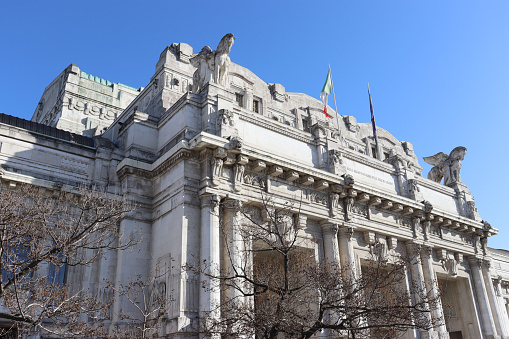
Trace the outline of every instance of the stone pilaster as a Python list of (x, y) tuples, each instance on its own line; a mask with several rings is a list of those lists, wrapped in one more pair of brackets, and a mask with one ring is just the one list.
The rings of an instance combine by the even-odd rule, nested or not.
[(490, 304), (494, 322), (498, 334), (503, 338), (509, 338), (509, 335), (507, 325), (507, 319), (502, 317), (503, 312), (500, 310), (499, 305), (496, 294), (494, 288), (490, 273), (491, 262), (488, 260), (484, 260), (482, 267), (482, 273), (487, 292), (488, 298)]
[[(201, 221), (200, 244), (200, 264), (205, 265), (203, 271), (200, 275), (200, 280), (202, 283), (199, 294), (199, 305), (200, 325), (202, 328), (207, 327), (207, 320), (210, 318), (220, 318), (220, 286), (219, 279), (212, 278), (220, 274), (220, 240), (219, 217), (219, 205), (220, 197), (216, 195), (207, 194), (200, 197), (201, 203)], [(207, 338), (203, 334), (199, 338)]]
[(488, 296), (484, 280), (482, 276), (481, 266), (482, 264), (482, 260), (472, 256), (468, 258), (468, 260), (471, 270), (472, 278), (476, 292), (479, 306), (480, 310), (480, 316), (484, 334), (487, 338), (492, 339), (496, 339), (501, 338), (497, 335), (494, 322), (490, 307)]
[(438, 325), (433, 328), (438, 332), (439, 338), (449, 338), (445, 324), (445, 320), (441, 301), (437, 282), (437, 278), (433, 266), (433, 260), (432, 255), (433, 251), (431, 246), (424, 246), (421, 255), (423, 270), (424, 277), (427, 290), (432, 299), (436, 299), (438, 301), (436, 307), (432, 312), (432, 316), (434, 321)]

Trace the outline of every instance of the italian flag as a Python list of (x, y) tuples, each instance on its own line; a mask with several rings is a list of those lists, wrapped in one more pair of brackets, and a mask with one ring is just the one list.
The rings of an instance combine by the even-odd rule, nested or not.
[(328, 95), (332, 93), (332, 83), (330, 69), (329, 71), (326, 80), (321, 93), (320, 97), (324, 105), (324, 114), (328, 117), (332, 117), (327, 113), (327, 109)]

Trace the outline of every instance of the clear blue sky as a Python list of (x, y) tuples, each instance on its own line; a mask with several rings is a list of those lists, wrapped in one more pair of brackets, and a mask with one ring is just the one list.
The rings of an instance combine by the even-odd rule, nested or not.
[[(137, 87), (146, 85), (153, 74), (156, 61), (164, 47), (174, 42), (187, 42), (198, 52), (205, 44), (214, 48), (225, 33), (234, 33), (237, 38), (230, 54), (232, 61), (249, 68), (264, 81), (280, 83), (290, 92), (303, 92), (318, 98), (330, 63), (332, 68), (339, 113), (353, 116), (360, 122), (369, 122), (369, 106), (366, 83), (370, 82), (377, 123), (399, 139), (412, 142), (418, 158), (442, 151), (447, 153), (460, 144), (468, 149), (462, 170), (462, 180), (473, 194), (482, 217), (500, 229), (500, 235), (490, 238), (489, 246), (509, 249), (509, 229), (506, 197), (509, 190), (507, 178), (508, 159), (509, 27), (509, 1), (409, 1), (358, 0), (322, 2), (311, 5), (309, 1), (68, 1), (3, 1), (0, 12), (0, 112), (30, 119), (45, 87), (70, 63), (77, 64), (84, 71), (103, 78)], [(426, 176), (430, 167), (420, 160)]]

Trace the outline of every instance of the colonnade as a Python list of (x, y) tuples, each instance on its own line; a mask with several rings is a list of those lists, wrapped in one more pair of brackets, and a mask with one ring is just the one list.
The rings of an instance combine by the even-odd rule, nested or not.
[[(219, 308), (221, 295), (219, 283), (205, 273), (218, 274), (221, 263), (221, 255), (222, 237), (220, 233), (219, 216), (219, 207), (220, 197), (212, 194), (201, 195), (201, 215), (200, 258), (201, 263), (206, 263), (209, 271), (201, 274), (200, 279), (205, 288), (200, 289), (199, 305), (200, 321), (207, 321), (206, 316), (215, 317), (221, 317)], [(482, 330), (486, 339), (509, 338), (507, 322), (502, 319), (489, 271), (489, 265), (482, 259), (472, 256), (468, 258), (473, 284), (476, 292)], [(354, 228), (347, 224), (343, 225), (327, 221), (320, 222), (323, 237), (324, 259), (325, 263), (337, 268), (346, 267), (350, 269), (342, 270), (344, 274), (351, 274), (350, 278), (355, 278), (359, 268), (356, 262), (353, 243)], [(432, 247), (408, 241), (406, 247), (408, 255), (415, 258), (409, 268), (412, 282), (420, 289), (427, 292), (431, 297), (440, 299), (437, 283), (437, 277), (433, 266)], [(443, 307), (441, 303), (426, 316), (437, 325), (431, 331), (419, 333), (421, 338), (449, 338), (444, 319)], [(223, 214), (224, 228), (233, 241), (237, 241), (238, 235), (234, 225), (236, 216), (234, 209), (226, 204)], [(230, 269), (240, 264), (230, 258), (240, 258), (239, 252), (229, 256)], [(232, 245), (229, 250), (235, 251), (239, 250), (238, 246)], [(236, 293), (233, 291), (225, 291), (226, 294)], [(235, 204), (235, 201), (230, 201), (229, 204)]]

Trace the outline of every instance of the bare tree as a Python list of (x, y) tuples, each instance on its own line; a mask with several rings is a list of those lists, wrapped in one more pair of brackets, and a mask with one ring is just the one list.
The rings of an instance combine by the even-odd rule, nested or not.
[(167, 311), (170, 303), (172, 302), (171, 294), (167, 291), (164, 279), (167, 273), (159, 270), (150, 274), (149, 280), (140, 275), (133, 277), (125, 284), (121, 284), (117, 286), (112, 282), (107, 281), (108, 287), (117, 293), (119, 298), (125, 298), (130, 305), (134, 306), (136, 313), (130, 313), (120, 310), (119, 319), (121, 322), (108, 337), (113, 339), (136, 338), (149, 338), (156, 334), (162, 324), (161, 319)]
[(98, 335), (102, 333), (98, 322), (94, 324), (90, 320), (98, 320), (108, 317), (109, 304), (87, 290), (78, 290), (65, 282), (65, 271), (69, 266), (87, 265), (98, 259), (105, 250), (128, 248), (137, 242), (134, 235), (124, 240), (119, 231), (120, 220), (133, 209), (133, 204), (120, 195), (110, 194), (98, 189), (83, 187), (71, 190), (47, 190), (28, 185), (24, 185), (11, 189), (3, 187), (0, 191), (0, 266), (1, 272), (0, 295), (0, 321), (10, 322), (20, 330), (43, 330), (59, 336), (81, 336)]
[[(229, 338), (255, 337), (262, 338), (278, 338), (282, 334), (287, 338), (310, 338), (319, 333), (328, 332), (328, 336), (335, 338), (396, 338), (410, 329), (428, 330), (440, 324), (441, 320), (432, 318), (429, 313), (440, 305), (439, 297), (430, 295), (418, 285), (406, 283), (406, 271), (418, 258), (396, 255), (389, 258), (378, 254), (379, 244), (374, 244), (371, 257), (362, 268), (362, 273), (354, 273), (354, 267), (320, 263), (314, 252), (314, 245), (306, 246), (305, 241), (295, 224), (295, 212), (291, 212), (293, 206), (276, 201), (263, 194), (263, 206), (237, 206), (232, 218), (231, 206), (222, 205), (231, 211), (222, 214), (221, 227), (224, 238), (223, 245), (224, 249), (222, 265), (219, 275), (208, 275), (213, 279), (219, 280), (223, 292), (220, 306), (221, 318), (212, 318), (200, 331)], [(194, 269), (205, 273), (211, 271), (202, 266)]]

